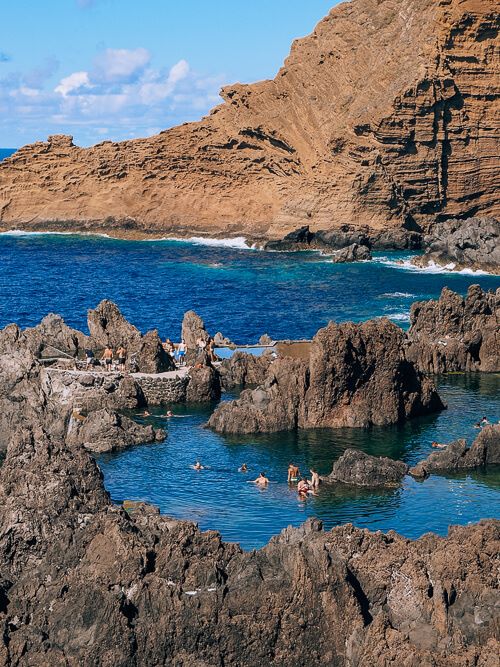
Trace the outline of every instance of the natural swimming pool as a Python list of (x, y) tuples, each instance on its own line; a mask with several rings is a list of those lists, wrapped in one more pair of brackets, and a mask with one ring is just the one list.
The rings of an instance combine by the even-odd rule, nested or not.
[[(72, 325), (85, 329), (86, 310), (103, 298), (114, 299), (128, 318), (143, 330), (157, 326), (162, 336), (178, 338), (183, 311), (193, 307), (204, 318), (211, 333), (219, 330), (240, 344), (254, 344), (265, 331), (275, 338), (309, 338), (329, 320), (361, 320), (385, 314), (406, 326), (410, 304), (416, 299), (436, 298), (444, 285), (463, 293), (475, 281), (487, 289), (500, 287), (499, 277), (410, 270), (396, 263), (401, 254), (378, 255), (374, 262), (337, 266), (315, 253), (267, 253), (236, 248), (169, 242), (133, 242), (91, 237), (40, 235), (0, 235), (0, 316), (2, 326), (14, 320), (23, 326), (35, 325), (48, 311), (58, 312)], [(394, 529), (411, 538), (430, 530), (445, 534), (449, 523), (467, 523), (483, 517), (500, 517), (500, 471), (494, 469), (446, 477), (434, 476), (422, 483), (407, 478), (400, 489), (383, 492), (326, 487), (304, 503), (286, 484), (286, 468), (291, 459), (305, 470), (312, 465), (325, 475), (345, 447), (359, 447), (371, 454), (386, 455), (413, 463), (429, 454), (431, 440), (447, 441), (459, 437), (474, 438), (473, 423), (484, 414), (500, 420), (500, 377), (496, 375), (450, 376), (440, 379), (440, 393), (450, 406), (446, 412), (396, 427), (366, 431), (341, 429), (240, 437), (228, 439), (202, 428), (211, 409), (174, 408), (177, 414), (187, 416), (168, 419), (154, 418), (169, 430), (165, 443), (141, 446), (98, 459), (113, 500), (142, 499), (157, 503), (164, 513), (198, 522), (202, 529), (219, 529), (225, 539), (238, 541), (246, 548), (258, 547), (288, 524), (297, 525), (310, 516), (317, 516), (329, 527), (347, 521), (374, 529)], [(263, 469), (273, 482), (263, 491), (246, 482)], [(197, 457), (211, 468), (197, 473), (189, 467)], [(245, 461), (252, 469), (247, 478), (236, 470)]]

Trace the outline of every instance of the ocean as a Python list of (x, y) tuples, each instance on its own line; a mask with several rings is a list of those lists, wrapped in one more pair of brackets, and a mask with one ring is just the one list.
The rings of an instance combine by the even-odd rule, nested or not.
[[(114, 300), (128, 319), (143, 331), (157, 327), (161, 336), (178, 340), (183, 312), (194, 308), (204, 319), (210, 333), (220, 331), (238, 344), (254, 344), (264, 332), (275, 338), (309, 338), (330, 320), (354, 322), (385, 315), (404, 328), (409, 324), (409, 308), (414, 301), (437, 297), (445, 285), (463, 294), (473, 282), (488, 290), (500, 287), (500, 278), (484, 274), (452, 273), (438, 269), (416, 270), (409, 266), (409, 253), (377, 253), (372, 262), (338, 265), (319, 253), (272, 253), (247, 248), (243, 241), (125, 241), (95, 236), (11, 233), (0, 234), (0, 325), (16, 322), (23, 327), (36, 325), (47, 312), (60, 313), (70, 325), (86, 330), (86, 311), (105, 297)], [(311, 515), (323, 519), (326, 529), (345, 521), (376, 530), (394, 530), (413, 538), (431, 530), (445, 535), (450, 524), (475, 522), (483, 517), (500, 516), (500, 469), (433, 477), (421, 484), (408, 477), (401, 488), (385, 492), (322, 487), (318, 495), (303, 501), (286, 484), (287, 463), (293, 459), (306, 473), (311, 465), (325, 475), (345, 447), (356, 447), (372, 454), (390, 456), (414, 463), (428, 455), (431, 442), (475, 437), (474, 423), (485, 414), (492, 420), (500, 420), (500, 375), (449, 375), (438, 380), (440, 392), (450, 407), (445, 412), (391, 428), (323, 430), (226, 438), (203, 428), (213, 406), (202, 409), (174, 406), (175, 418), (164, 418), (165, 411), (158, 411), (148, 420), (167, 429), (168, 435), (164, 443), (140, 446), (97, 458), (113, 500), (140, 499), (155, 503), (168, 515), (198, 522), (202, 529), (219, 529), (224, 539), (238, 542), (247, 550), (261, 546), (287, 525), (298, 525)], [(260, 490), (246, 482), (264, 469), (272, 481), (268, 489)], [(189, 467), (198, 457), (209, 469), (196, 472)], [(247, 477), (236, 470), (245, 461), (251, 470)]]

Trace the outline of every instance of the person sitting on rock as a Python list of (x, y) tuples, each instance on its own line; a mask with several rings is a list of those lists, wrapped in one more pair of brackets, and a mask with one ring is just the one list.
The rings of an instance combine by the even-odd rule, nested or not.
[(300, 476), (300, 472), (298, 466), (295, 466), (293, 463), (289, 463), (288, 470), (288, 483), (294, 482), (298, 480)]
[(205, 350), (207, 344), (205, 340), (203, 338), (199, 337), (196, 341), (196, 345), (198, 349), (202, 351)]
[(109, 346), (107, 346), (104, 351), (101, 361), (104, 361), (105, 367), (107, 371), (112, 371), (113, 351)]
[(310, 490), (310, 487), (308, 483), (305, 479), (301, 478), (298, 483), (297, 488), (298, 493), (304, 495), (308, 494)]
[(266, 476), (264, 472), (260, 472), (258, 477), (250, 483), (254, 483), (260, 486), (267, 486), (269, 482), (269, 480)]
[(118, 361), (118, 365), (120, 369), (124, 370), (125, 368), (127, 352), (126, 348), (122, 345), (117, 349), (116, 355), (117, 353)]
[(318, 472), (313, 468), (310, 469), (311, 476), (311, 480), (307, 481), (312, 489), (317, 489), (319, 486), (320, 482), (320, 478)]

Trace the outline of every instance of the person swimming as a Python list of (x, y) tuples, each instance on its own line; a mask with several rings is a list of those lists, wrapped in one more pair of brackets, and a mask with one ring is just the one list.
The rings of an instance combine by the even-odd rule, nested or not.
[(151, 415), (151, 413), (149, 411), (145, 410), (143, 413), (139, 413), (139, 415), (137, 416), (150, 417)]
[(260, 472), (258, 477), (254, 480), (253, 480), (249, 483), (255, 483), (256, 485), (263, 486), (267, 486), (269, 482), (269, 480), (266, 476), (264, 472)]
[(443, 449), (447, 447), (449, 445), (445, 444), (439, 443), (435, 441), (431, 443), (431, 446), (434, 448), (438, 448)]
[(301, 478), (298, 483), (297, 488), (298, 493), (304, 495), (308, 494), (310, 490), (310, 487), (308, 483), (305, 479)]
[(201, 470), (205, 469), (205, 465), (204, 467), (198, 459), (195, 464), (191, 466), (192, 469), (197, 470)]
[(292, 463), (289, 463), (288, 470), (288, 480), (287, 478), (288, 483), (298, 481), (300, 474), (299, 468)]
[(483, 416), (483, 417), (480, 422), (480, 426), (482, 427), (490, 424), (490, 423), (486, 416)]
[(248, 472), (248, 468), (246, 463), (243, 463), (238, 469), (239, 472)]

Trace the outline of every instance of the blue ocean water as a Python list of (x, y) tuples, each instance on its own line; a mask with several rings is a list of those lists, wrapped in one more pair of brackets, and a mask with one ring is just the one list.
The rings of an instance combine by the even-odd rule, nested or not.
[(16, 149), (10, 148), (0, 148), (0, 161), (14, 153)]
[[(161, 334), (178, 340), (183, 312), (192, 307), (204, 318), (210, 332), (219, 330), (240, 344), (254, 343), (264, 331), (276, 338), (308, 338), (331, 319), (357, 321), (385, 315), (406, 327), (412, 301), (437, 297), (445, 285), (463, 294), (473, 282), (488, 290), (500, 287), (499, 277), (410, 270), (406, 254), (378, 254), (373, 262), (337, 265), (317, 253), (271, 253), (233, 247), (166, 241), (121, 241), (98, 237), (0, 234), (0, 326), (15, 321), (24, 327), (36, 324), (49, 311), (60, 313), (69, 324), (86, 330), (86, 310), (105, 298), (115, 300), (127, 317), (143, 331), (157, 326)], [(165, 443), (141, 446), (98, 458), (113, 500), (140, 499), (156, 503), (165, 514), (197, 521), (202, 529), (219, 529), (225, 539), (240, 542), (244, 548), (259, 547), (288, 524), (297, 525), (310, 516), (320, 517), (327, 528), (345, 522), (380, 530), (394, 529), (411, 538), (431, 530), (444, 535), (450, 524), (474, 522), (484, 517), (500, 517), (500, 470), (493, 469), (460, 475), (433, 476), (422, 484), (408, 478), (400, 489), (382, 492), (326, 487), (304, 502), (286, 485), (286, 467), (292, 459), (306, 472), (313, 465), (324, 475), (346, 447), (357, 447), (375, 455), (386, 455), (413, 463), (428, 455), (433, 439), (446, 442), (458, 437), (475, 438), (474, 423), (484, 415), (495, 421), (500, 419), (500, 375), (452, 375), (439, 379), (439, 391), (450, 407), (447, 411), (397, 427), (370, 430), (342, 429), (226, 438), (203, 428), (212, 408), (173, 407), (177, 417), (166, 419), (159, 410), (150, 420), (168, 428)], [(264, 469), (272, 481), (268, 489), (260, 490), (248, 482)], [(209, 469), (197, 472), (189, 467), (198, 457)], [(243, 461), (249, 465), (249, 475), (236, 472)]]

